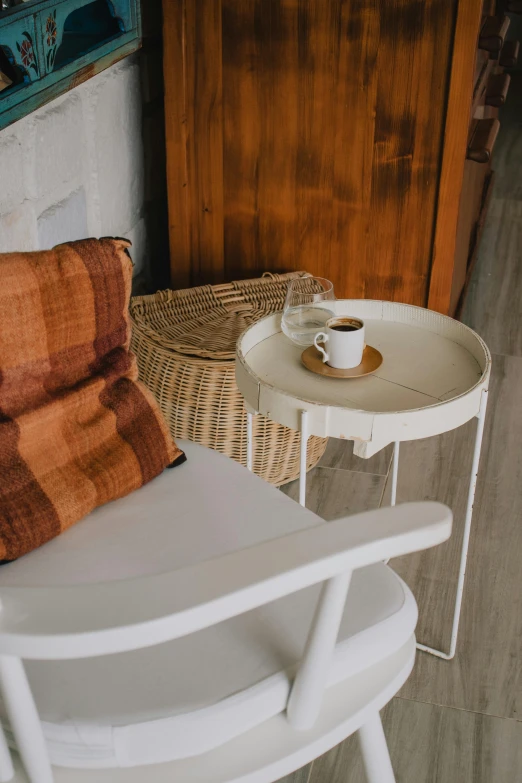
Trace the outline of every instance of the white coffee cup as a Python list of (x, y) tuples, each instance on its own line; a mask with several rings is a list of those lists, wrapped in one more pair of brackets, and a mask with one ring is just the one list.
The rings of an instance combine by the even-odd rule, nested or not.
[[(347, 316), (332, 317), (327, 321), (325, 329), (315, 335), (314, 342), (315, 347), (322, 353), (323, 362), (336, 369), (348, 369), (356, 367), (361, 363), (365, 344), (364, 340), (365, 334), (364, 322), (359, 318)], [(323, 343), (327, 350), (318, 343)]]

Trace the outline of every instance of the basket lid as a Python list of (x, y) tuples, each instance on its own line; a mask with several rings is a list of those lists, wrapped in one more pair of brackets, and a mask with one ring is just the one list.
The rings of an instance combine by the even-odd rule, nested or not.
[(236, 343), (242, 332), (250, 325), (266, 315), (283, 309), (286, 292), (289, 280), (310, 275), (304, 272), (296, 272), (282, 275), (270, 274), (254, 280), (238, 281), (228, 284), (201, 287), (176, 291), (161, 291), (154, 295), (135, 297), (131, 300), (130, 312), (134, 327), (161, 348), (194, 357), (221, 360), (234, 359)]

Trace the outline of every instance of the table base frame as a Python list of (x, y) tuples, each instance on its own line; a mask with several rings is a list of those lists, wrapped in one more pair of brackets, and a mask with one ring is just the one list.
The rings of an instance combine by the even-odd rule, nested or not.
[[(454, 658), (456, 651), (464, 588), (474, 503), (487, 405), (488, 392), (485, 388), (482, 392), (479, 412), (475, 415), (478, 420), (475, 439), (470, 481), (468, 492), (463, 538), (455, 603), (449, 652), (444, 652), (417, 642), (417, 649), (445, 660), (450, 660)], [(299, 502), (304, 507), (306, 502), (306, 485), (307, 447), (309, 432), (307, 411), (303, 410), (300, 413), (300, 431), (301, 435), (300, 454)], [(396, 441), (394, 445), (391, 478), (391, 506), (396, 505), (400, 442)], [(253, 448), (252, 425), (253, 413), (247, 413), (247, 466), (249, 470), (253, 470)]]

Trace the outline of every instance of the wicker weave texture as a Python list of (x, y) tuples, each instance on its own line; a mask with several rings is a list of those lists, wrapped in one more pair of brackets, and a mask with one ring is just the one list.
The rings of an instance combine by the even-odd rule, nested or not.
[[(285, 275), (270, 275), (259, 279), (174, 291), (162, 291), (150, 296), (134, 297), (131, 303), (131, 317), (133, 324), (132, 347), (137, 356), (140, 378), (154, 394), (174, 436), (197, 442), (217, 450), (246, 466), (246, 411), (235, 381), (235, 344), (238, 336), (248, 325), (268, 314), (282, 309), (289, 279), (305, 275), (302, 271)], [(253, 426), (253, 468), (257, 474), (274, 485), (280, 485), (299, 477), (300, 434), (260, 416), (255, 416)], [(315, 466), (326, 448), (326, 439), (309, 437), (307, 453), (307, 468)]]

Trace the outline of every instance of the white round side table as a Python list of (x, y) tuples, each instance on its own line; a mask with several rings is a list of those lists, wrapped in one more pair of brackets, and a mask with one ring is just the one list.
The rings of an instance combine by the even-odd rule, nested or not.
[(415, 306), (373, 300), (337, 300), (327, 304), (336, 314), (357, 316), (365, 321), (367, 343), (381, 351), (384, 364), (372, 375), (356, 379), (337, 379), (316, 375), (305, 368), (301, 361), (302, 348), (291, 343), (280, 330), (281, 313), (268, 316), (246, 329), (237, 342), (236, 381), (247, 408), (248, 467), (252, 470), (252, 415), (259, 413), (281, 424), (301, 432), (301, 446), (299, 502), (304, 506), (306, 494), (306, 446), (309, 435), (354, 440), (354, 454), (364, 458), (370, 457), (389, 444), (394, 443), (391, 502), (395, 505), (400, 442), (430, 437), (457, 428), (474, 417), (478, 419), (468, 497), (456, 600), (449, 654), (418, 643), (418, 648), (448, 660), (455, 656), (466, 567), (472, 515), (487, 401), (491, 356), (485, 343), (473, 330), (449, 317)]

